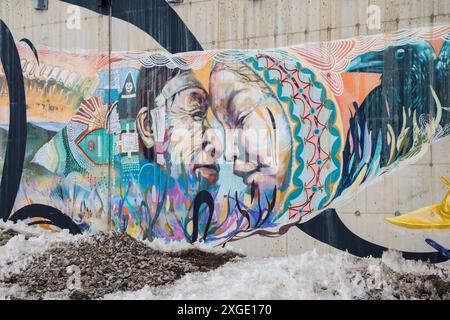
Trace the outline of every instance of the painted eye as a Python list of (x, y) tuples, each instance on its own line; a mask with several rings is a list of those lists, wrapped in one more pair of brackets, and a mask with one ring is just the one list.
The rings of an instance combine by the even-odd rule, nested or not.
[(246, 117), (247, 116), (243, 116), (239, 118), (236, 123), (237, 127), (242, 127), (244, 124)]
[(200, 104), (204, 103), (205, 98), (200, 94), (196, 92), (192, 92), (191, 94), (190, 92), (190, 97), (191, 101), (194, 101), (199, 103)]
[(191, 92), (193, 93), (190, 93), (191, 98), (194, 99), (198, 99), (199, 97), (199, 95), (195, 92)]

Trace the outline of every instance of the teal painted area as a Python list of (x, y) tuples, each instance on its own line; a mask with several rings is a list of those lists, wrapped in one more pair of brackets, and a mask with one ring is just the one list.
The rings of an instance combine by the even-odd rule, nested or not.
[(89, 159), (95, 163), (99, 165), (107, 165), (109, 160), (109, 136), (105, 129), (100, 129), (91, 132), (87, 135), (80, 141), (79, 146)]

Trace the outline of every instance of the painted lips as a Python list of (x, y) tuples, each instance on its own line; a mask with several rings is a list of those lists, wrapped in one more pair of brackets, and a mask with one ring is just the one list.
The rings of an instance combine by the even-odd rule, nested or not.
[(194, 174), (199, 174), (208, 181), (209, 184), (213, 184), (216, 183), (219, 177), (219, 172), (220, 170), (218, 166), (213, 164), (209, 164), (211, 165), (195, 165), (193, 169)]

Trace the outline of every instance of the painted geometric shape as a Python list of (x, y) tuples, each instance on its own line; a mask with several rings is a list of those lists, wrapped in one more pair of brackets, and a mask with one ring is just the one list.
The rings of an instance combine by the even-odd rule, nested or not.
[(98, 165), (107, 165), (109, 157), (108, 139), (108, 135), (105, 129), (100, 129), (91, 132), (85, 136), (79, 141), (78, 146), (83, 152), (89, 160)]

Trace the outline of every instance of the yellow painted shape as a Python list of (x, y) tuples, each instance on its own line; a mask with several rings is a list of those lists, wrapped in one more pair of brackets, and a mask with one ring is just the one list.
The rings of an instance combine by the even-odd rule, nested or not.
[(366, 173), (368, 166), (367, 168), (367, 163), (361, 170), (358, 176), (350, 187), (349, 187), (347, 192), (350, 193), (352, 193), (356, 188), (357, 187), (361, 185)]
[(194, 69), (193, 72), (196, 78), (203, 86), (205, 90), (209, 93), (209, 86), (211, 70), (213, 66), (213, 61), (211, 58), (202, 68), (198, 69)]

